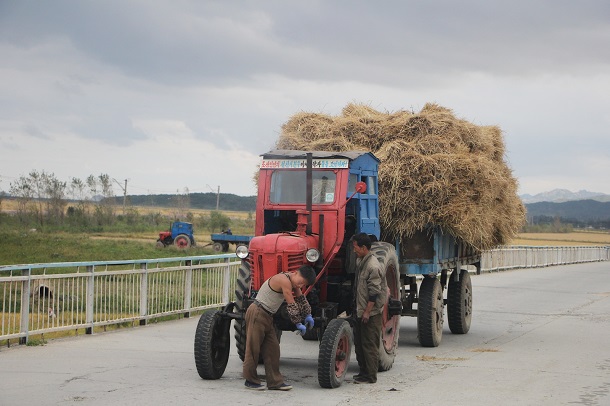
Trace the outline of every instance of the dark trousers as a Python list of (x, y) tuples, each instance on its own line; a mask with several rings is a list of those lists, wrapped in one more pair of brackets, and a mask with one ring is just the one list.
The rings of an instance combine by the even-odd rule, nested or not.
[(379, 363), (379, 352), (382, 321), (382, 314), (378, 314), (370, 317), (367, 323), (363, 323), (361, 318), (357, 318), (354, 325), (354, 341), (356, 356), (360, 371), (359, 373), (363, 378), (368, 379), (372, 382), (376, 382)]
[(248, 381), (260, 384), (262, 380), (258, 377), (257, 368), (260, 354), (262, 354), (265, 370), (267, 385), (269, 387), (273, 387), (281, 385), (284, 381), (283, 377), (279, 370), (280, 352), (280, 348), (273, 322), (273, 317), (256, 305), (252, 304), (247, 309), (245, 318), (246, 324), (246, 347), (243, 365), (243, 377)]

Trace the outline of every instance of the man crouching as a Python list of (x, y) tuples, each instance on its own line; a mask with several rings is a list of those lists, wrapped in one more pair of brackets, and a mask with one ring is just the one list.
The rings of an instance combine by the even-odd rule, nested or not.
[(311, 313), (311, 307), (302, 292), (302, 288), (315, 282), (316, 275), (312, 266), (304, 265), (297, 271), (276, 274), (265, 281), (259, 291), (253, 303), (248, 308), (245, 315), (246, 329), (246, 346), (243, 367), (243, 373), (246, 388), (256, 390), (265, 390), (257, 373), (257, 368), (259, 357), (262, 351), (268, 390), (289, 390), (293, 387), (285, 383), (284, 379), (279, 370), (280, 349), (273, 322), (273, 316), (285, 300), (290, 319), (303, 336), (307, 329), (307, 324), (311, 329), (315, 323)]

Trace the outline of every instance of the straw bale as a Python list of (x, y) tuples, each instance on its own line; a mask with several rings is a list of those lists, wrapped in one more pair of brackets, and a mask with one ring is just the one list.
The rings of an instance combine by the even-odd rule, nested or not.
[(383, 239), (407, 238), (436, 224), (456, 237), (481, 250), (506, 243), (516, 235), (524, 220), (525, 210), (517, 193), (517, 182), (504, 159), (505, 148), (500, 127), (494, 126), (479, 126), (462, 119), (456, 118), (450, 109), (431, 103), (425, 105), (419, 113), (404, 111), (382, 113), (366, 105), (349, 103), (339, 116), (303, 112), (293, 115), (283, 126), (276, 147), (282, 149), (338, 151), (367, 150), (372, 152), (380, 159), (379, 176), (380, 221)]

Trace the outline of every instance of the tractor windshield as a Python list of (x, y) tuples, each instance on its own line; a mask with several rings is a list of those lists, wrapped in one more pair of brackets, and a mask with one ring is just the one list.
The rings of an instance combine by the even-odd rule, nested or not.
[[(271, 181), (270, 200), (271, 203), (306, 204), (306, 171), (294, 170), (279, 170), (273, 172)], [(332, 171), (313, 171), (312, 182), (312, 204), (332, 204), (335, 198), (336, 173)]]

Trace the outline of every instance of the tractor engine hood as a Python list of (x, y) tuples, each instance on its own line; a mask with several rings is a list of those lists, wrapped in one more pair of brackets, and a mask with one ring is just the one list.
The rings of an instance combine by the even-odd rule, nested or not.
[(315, 235), (310, 235), (294, 233), (280, 233), (254, 237), (249, 244), (249, 256), (248, 260), (252, 266), (253, 285), (257, 290), (266, 279), (278, 273), (283, 272), (297, 271), (299, 267), (306, 264), (314, 265), (305, 259), (307, 250), (318, 246), (318, 237)]
[(304, 253), (310, 248), (315, 248), (317, 243), (317, 236), (311, 235), (305, 235), (294, 233), (281, 233), (277, 234), (270, 234), (263, 236), (254, 237), (249, 244), (249, 248), (250, 252), (255, 252), (259, 254), (276, 254), (280, 255), (284, 253), (288, 254), (299, 253)]

